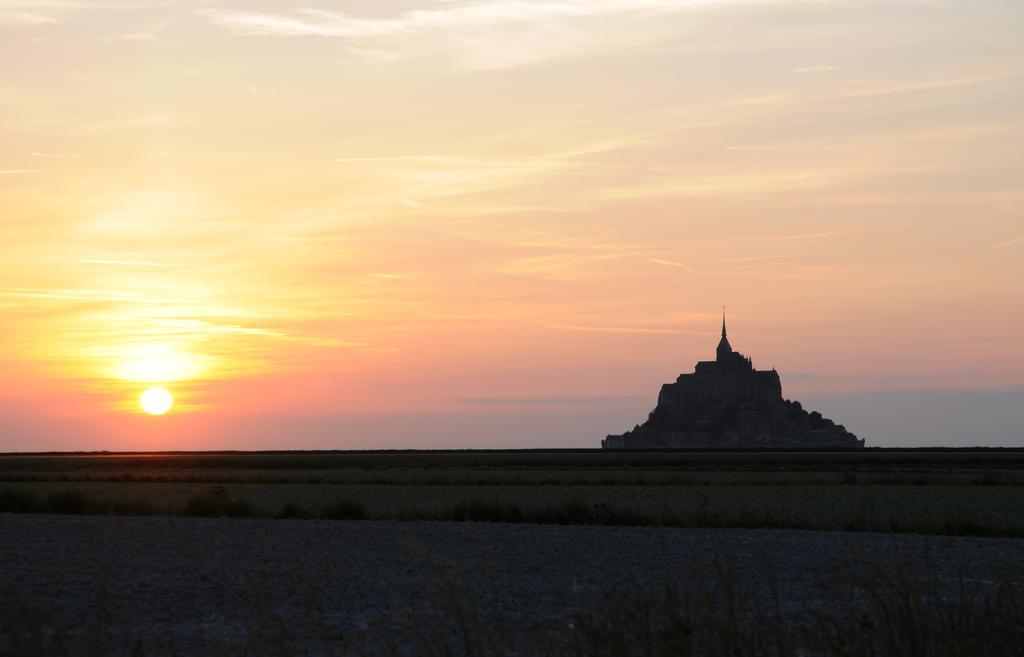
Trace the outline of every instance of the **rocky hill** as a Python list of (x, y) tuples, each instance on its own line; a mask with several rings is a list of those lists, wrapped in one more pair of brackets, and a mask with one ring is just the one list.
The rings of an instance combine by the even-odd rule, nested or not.
[(754, 368), (750, 359), (731, 349), (723, 317), (722, 335), (715, 360), (698, 362), (693, 373), (681, 374), (675, 382), (663, 385), (655, 408), (644, 423), (621, 435), (609, 435), (602, 443), (603, 448), (735, 448), (764, 447), (863, 447), (864, 441), (820, 413), (806, 411), (799, 402), (783, 399), (779, 375), (775, 370), (759, 371)]

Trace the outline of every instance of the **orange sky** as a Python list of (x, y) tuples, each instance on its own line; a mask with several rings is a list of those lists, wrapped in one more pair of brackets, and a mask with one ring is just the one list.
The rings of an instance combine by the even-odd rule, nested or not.
[[(787, 397), (814, 401), (872, 444), (1020, 444), (1016, 403), (957, 407), (956, 416), (987, 422), (970, 437), (904, 416), (890, 433), (866, 400), (933, 393), (931, 409), (952, 393), (1024, 396), (1024, 41), (1024, 6), (1015, 0), (448, 0), (326, 1), (298, 10), (284, 1), (100, 0), (0, 0), (0, 450), (588, 446), (645, 419), (660, 386), (714, 351), (721, 305), (729, 306), (732, 344), (762, 368), (778, 367)], [(137, 396), (153, 384), (172, 390), (177, 404), (166, 417), (142, 416)]]

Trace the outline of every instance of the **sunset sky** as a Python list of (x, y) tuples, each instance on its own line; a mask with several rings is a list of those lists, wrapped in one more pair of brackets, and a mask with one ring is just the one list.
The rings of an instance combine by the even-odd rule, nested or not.
[[(646, 419), (660, 386), (714, 353), (723, 305), (728, 307), (731, 343), (763, 369), (778, 368), (786, 395), (839, 421), (872, 445), (1024, 444), (1024, 2), (1010, 0), (307, 0), (0, 0), (0, 451), (591, 446)], [(176, 405), (163, 417), (142, 414), (138, 396), (152, 385), (172, 391)]]

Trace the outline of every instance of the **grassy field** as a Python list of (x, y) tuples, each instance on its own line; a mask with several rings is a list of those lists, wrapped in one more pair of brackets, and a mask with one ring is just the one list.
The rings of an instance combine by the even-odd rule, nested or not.
[[(342, 452), (0, 455), (0, 512), (62, 514), (66, 517), (6, 516), (7, 536), (25, 522), (31, 548), (14, 540), (0, 555), (32, 565), (0, 587), (0, 653), (24, 655), (378, 655), (393, 654), (494, 656), (540, 654), (556, 657), (798, 654), (830, 656), (1019, 654), (1024, 607), (1019, 562), (991, 557), (1019, 542), (981, 537), (1024, 537), (1024, 449), (890, 450), (609, 452), (595, 451)], [(516, 616), (516, 631), (491, 623), (516, 583), (536, 597), (531, 578), (560, 576), (541, 569), (570, 545), (571, 560), (598, 568), (607, 554), (643, 561), (644, 550), (668, 550), (665, 536), (689, 530), (608, 529), (602, 526), (828, 530), (851, 534), (804, 533), (761, 565), (759, 555), (793, 532), (710, 531), (722, 544), (696, 538), (691, 556), (674, 563), (671, 578), (609, 588), (568, 617)], [(401, 540), (373, 541), (368, 536), (400, 534), (409, 526), (414, 536), (429, 535), (429, 563), (442, 563), (425, 598), (408, 593), (387, 602), (400, 612), (380, 612), (392, 623), (405, 622), (406, 654), (391, 649), (397, 630), (391, 625), (339, 636), (332, 618), (379, 586), (388, 591), (420, 568), (403, 553), (381, 561)], [(177, 569), (188, 564), (187, 606), (203, 592), (220, 628), (231, 606), (216, 596), (259, 601), (261, 611), (239, 621), (238, 635), (223, 641), (187, 625), (160, 624), (165, 607), (123, 619), (124, 600), (175, 585)], [(298, 519), (439, 520), (521, 523), (516, 525), (304, 522)], [(611, 552), (599, 542), (650, 533), (642, 549)], [(280, 520), (195, 520), (180, 518), (74, 518), (70, 515), (255, 517)], [(92, 581), (90, 563), (105, 563), (117, 553), (118, 572), (77, 588), (71, 582)], [(477, 562), (471, 549), (483, 529), (501, 534), (480, 553), (500, 555)], [(86, 625), (61, 611), (77, 596), (89, 599)], [(557, 589), (565, 597), (596, 574), (585, 568)], [(807, 582), (802, 564), (819, 563), (820, 581)], [(153, 556), (153, 551), (172, 561), (178, 549), (190, 556), (173, 568)], [(847, 556), (826, 546), (837, 537), (852, 548)], [(57, 533), (34, 545), (47, 523), (60, 525)], [(247, 566), (222, 578), (221, 569), (242, 558)], [(883, 555), (877, 547), (888, 540), (907, 545)], [(949, 535), (963, 537), (884, 536), (852, 532)], [(43, 578), (42, 552), (50, 555), (52, 574)], [(573, 541), (556, 539), (559, 532), (583, 533)], [(167, 609), (178, 609), (178, 598), (169, 593)], [(180, 524), (196, 530), (185, 542)], [(78, 536), (69, 552), (63, 536)], [(578, 545), (593, 547), (586, 562)], [(219, 564), (213, 572), (203, 569), (210, 558)], [(339, 602), (333, 591), (352, 586)], [(790, 610), (797, 601), (813, 612)]]
[(647, 526), (781, 528), (1024, 537), (1024, 449), (871, 450), (843, 451), (674, 451), (670, 452), (574, 450), (411, 452), (320, 452), (0, 455), (0, 511), (130, 515), (221, 515), (292, 518), (424, 519)]

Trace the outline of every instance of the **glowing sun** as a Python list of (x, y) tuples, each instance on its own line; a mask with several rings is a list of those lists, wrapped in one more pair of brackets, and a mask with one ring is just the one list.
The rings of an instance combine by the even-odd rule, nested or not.
[(165, 388), (155, 387), (146, 390), (140, 397), (140, 407), (147, 413), (151, 415), (162, 415), (169, 411), (173, 405), (173, 397)]

